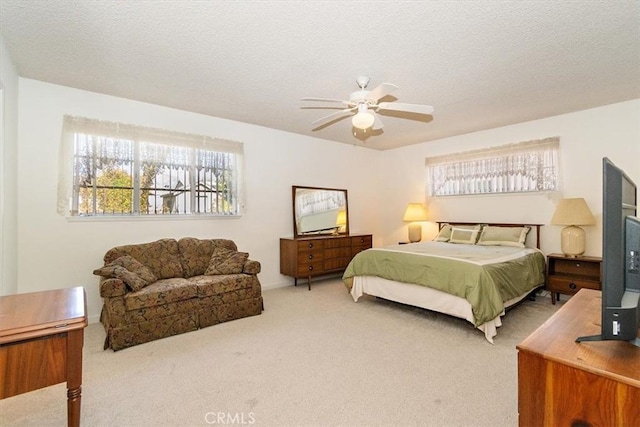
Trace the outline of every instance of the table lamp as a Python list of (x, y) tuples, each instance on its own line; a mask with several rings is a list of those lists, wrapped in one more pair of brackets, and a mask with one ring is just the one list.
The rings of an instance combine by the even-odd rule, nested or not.
[(591, 225), (595, 224), (595, 219), (583, 198), (567, 198), (560, 201), (551, 220), (551, 225), (565, 225), (561, 233), (561, 249), (565, 256), (574, 258), (582, 255), (585, 251), (585, 232), (579, 225)]
[(428, 220), (426, 208), (420, 203), (409, 203), (407, 207), (403, 217), (403, 221), (410, 222), (408, 232), (409, 241), (413, 243), (421, 241), (422, 235), (422, 229), (421, 224), (417, 223), (420, 221), (424, 221)]

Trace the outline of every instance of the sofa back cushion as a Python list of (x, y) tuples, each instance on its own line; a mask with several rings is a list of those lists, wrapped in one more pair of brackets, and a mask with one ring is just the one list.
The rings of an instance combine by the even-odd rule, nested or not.
[(208, 267), (203, 275), (216, 275), (239, 274), (243, 273), (244, 266), (248, 258), (249, 254), (245, 252), (240, 252), (224, 248), (217, 247), (214, 251)]
[(104, 259), (105, 265), (109, 264), (123, 256), (130, 256), (150, 269), (157, 279), (162, 279), (180, 277), (184, 277), (182, 264), (178, 246), (178, 242), (174, 239), (161, 239), (154, 242), (138, 244), (125, 245), (112, 248), (105, 254)]
[(208, 267), (212, 256), (216, 248), (225, 248), (233, 251), (237, 251), (237, 246), (232, 240), (224, 239), (201, 239), (189, 237), (179, 239), (178, 244), (184, 273), (183, 277), (187, 278), (204, 274)]

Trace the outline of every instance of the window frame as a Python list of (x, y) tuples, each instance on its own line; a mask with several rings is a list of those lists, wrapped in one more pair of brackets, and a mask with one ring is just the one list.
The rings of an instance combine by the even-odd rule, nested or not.
[[(243, 144), (239, 142), (142, 126), (64, 115), (59, 164), (57, 212), (68, 218), (97, 219), (176, 218), (180, 219), (201, 218), (226, 218), (242, 216), (245, 212), (244, 193), (244, 161)], [(114, 170), (124, 170), (131, 180), (131, 212), (104, 213), (96, 211), (96, 197), (97, 171), (105, 168), (96, 169), (96, 164), (100, 162), (112, 162), (118, 166)], [(204, 168), (213, 179), (220, 160), (229, 161), (222, 173), (231, 177), (230, 194), (222, 203), (233, 203), (229, 212), (193, 212), (200, 207), (195, 199), (205, 193), (219, 202), (216, 179), (215, 185), (201, 190), (202, 186), (207, 187), (207, 181), (198, 177)], [(163, 195), (158, 196), (158, 191), (168, 191), (166, 186), (161, 189), (157, 187), (160, 174), (178, 174), (180, 169), (188, 182), (183, 183), (185, 188), (181, 192), (184, 202), (183, 212), (164, 211)], [(143, 190), (140, 174), (144, 165), (157, 165), (160, 170), (153, 177), (155, 189), (154, 210), (148, 213), (141, 212), (141, 194)], [(95, 153), (101, 149), (98, 162), (94, 159), (87, 160), (91, 186), (80, 184), (81, 173), (77, 160), (81, 155), (87, 156), (87, 152)], [(93, 205), (89, 214), (79, 212), (80, 190), (88, 187), (92, 192), (89, 202)], [(76, 151), (76, 142), (83, 138), (84, 152)], [(181, 159), (166, 154), (174, 151), (186, 153)], [(118, 147), (106, 154), (110, 145)], [(141, 157), (142, 147), (148, 151)], [(169, 195), (177, 188), (169, 187)], [(123, 146), (129, 152), (122, 155)], [(160, 198), (160, 209), (158, 209), (158, 198)], [(128, 170), (121, 164), (128, 164)]]

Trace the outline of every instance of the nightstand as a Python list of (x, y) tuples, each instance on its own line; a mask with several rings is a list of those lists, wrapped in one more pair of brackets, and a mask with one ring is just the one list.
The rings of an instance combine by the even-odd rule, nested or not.
[(546, 286), (547, 290), (551, 292), (552, 300), (552, 304), (556, 304), (556, 297), (559, 301), (560, 293), (571, 295), (576, 294), (580, 289), (585, 288), (597, 290), (601, 290), (601, 263), (602, 259), (598, 257), (584, 256), (573, 258), (560, 254), (549, 254), (547, 257), (547, 269)]

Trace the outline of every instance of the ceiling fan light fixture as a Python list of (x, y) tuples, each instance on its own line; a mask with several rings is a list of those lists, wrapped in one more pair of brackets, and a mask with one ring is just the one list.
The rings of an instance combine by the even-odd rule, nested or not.
[(358, 113), (353, 116), (352, 121), (352, 125), (356, 128), (363, 130), (365, 130), (373, 126), (375, 121), (375, 117), (368, 110), (366, 104), (362, 104), (358, 106)]
[(411, 104), (395, 102), (380, 101), (399, 88), (395, 85), (390, 83), (382, 83), (370, 91), (365, 89), (369, 86), (369, 76), (357, 76), (356, 82), (360, 90), (350, 94), (348, 100), (328, 98), (301, 98), (301, 101), (311, 101), (336, 103), (336, 106), (324, 107), (301, 107), (305, 108), (334, 108), (339, 110), (312, 122), (317, 127), (313, 130), (320, 129), (337, 122), (346, 117), (352, 116), (352, 129), (355, 135), (360, 132), (366, 132), (370, 129), (380, 130), (384, 127), (382, 121), (377, 113), (388, 111), (396, 111), (427, 115), (432, 115), (434, 110), (432, 106), (417, 104)]
[(364, 130), (370, 128), (373, 124), (375, 120), (374, 116), (368, 112), (359, 112), (353, 116), (352, 121), (353, 126), (359, 129)]

